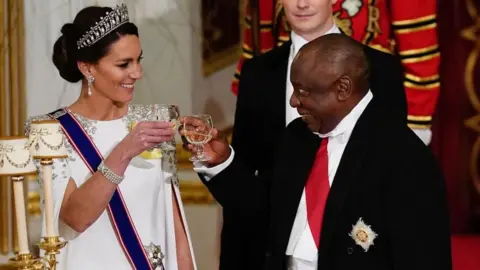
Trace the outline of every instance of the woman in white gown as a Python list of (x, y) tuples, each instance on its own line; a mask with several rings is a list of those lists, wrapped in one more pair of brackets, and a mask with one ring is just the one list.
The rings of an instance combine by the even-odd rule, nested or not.
[[(141, 50), (137, 27), (129, 21), (126, 6), (120, 5), (114, 9), (105, 7), (87, 7), (78, 13), (73, 23), (67, 23), (61, 28), (62, 35), (54, 45), (53, 61), (61, 76), (69, 82), (82, 82), (81, 96), (73, 104), (54, 113), (30, 118), (25, 125), (28, 134), (31, 121), (69, 116), (80, 126), (104, 159), (92, 174), (82, 157), (83, 145), (76, 140), (78, 133), (69, 133), (63, 122), (59, 120), (68, 136), (66, 143), (69, 158), (53, 160), (53, 183), (54, 223), (59, 234), (69, 242), (60, 252), (58, 269), (78, 270), (133, 269), (152, 269), (183, 270), (196, 269), (191, 243), (179, 193), (174, 152), (164, 152), (162, 157), (155, 159), (144, 159), (138, 156), (159, 143), (172, 140), (174, 133), (172, 124), (158, 121), (149, 121), (151, 112), (148, 106), (130, 104), (133, 97), (135, 81), (142, 77)], [(111, 220), (112, 197), (120, 193), (134, 229), (129, 232), (125, 222), (116, 225)], [(138, 241), (137, 247), (128, 236), (132, 231)], [(138, 123), (130, 132), (129, 127), (132, 122)]]

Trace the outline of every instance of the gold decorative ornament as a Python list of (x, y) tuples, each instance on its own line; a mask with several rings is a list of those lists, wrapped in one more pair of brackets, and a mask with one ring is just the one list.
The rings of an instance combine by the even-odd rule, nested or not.
[[(469, 15), (474, 23), (461, 31), (461, 36), (465, 39), (473, 43), (473, 47), (467, 59), (464, 76), (464, 83), (467, 91), (467, 95), (470, 102), (477, 114), (465, 120), (465, 126), (479, 133), (480, 133), (480, 98), (476, 92), (475, 81), (475, 72), (480, 52), (480, 41), (477, 36), (478, 32), (480, 29), (480, 17), (475, 3), (471, 0), (467, 0), (465, 3)], [(480, 157), (480, 137), (478, 137), (473, 145), (470, 158), (470, 171), (474, 187), (478, 194), (480, 194), (480, 173), (477, 164), (477, 162)]]
[(368, 240), (368, 235), (366, 231), (361, 229), (357, 231), (356, 234), (357, 239), (362, 242), (367, 242)]

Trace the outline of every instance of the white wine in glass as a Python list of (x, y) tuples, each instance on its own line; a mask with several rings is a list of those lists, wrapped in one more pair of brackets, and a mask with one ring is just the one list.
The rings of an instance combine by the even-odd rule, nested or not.
[(190, 118), (189, 122), (185, 121), (183, 125), (183, 128), (186, 140), (195, 147), (196, 155), (191, 157), (189, 160), (193, 162), (196, 161), (206, 161), (210, 160), (210, 157), (206, 156), (203, 151), (204, 144), (208, 143), (212, 137), (211, 132), (213, 128), (213, 123), (212, 119), (210, 115), (202, 114), (198, 114), (188, 117)]

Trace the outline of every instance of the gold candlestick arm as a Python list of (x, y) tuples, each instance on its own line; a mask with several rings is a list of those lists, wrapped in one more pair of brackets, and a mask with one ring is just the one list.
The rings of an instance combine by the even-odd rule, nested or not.
[(9, 264), (16, 269), (23, 270), (56, 270), (58, 262), (56, 256), (60, 251), (69, 242), (61, 240), (59, 236), (47, 237), (43, 237), (39, 244), (38, 243), (39, 248), (45, 251), (44, 257), (34, 258), (31, 253), (19, 254), (9, 260)]
[(63, 241), (57, 236), (53, 236), (55, 237), (43, 237), (41, 242), (38, 244), (39, 248), (45, 251), (45, 258), (42, 258), (46, 264), (46, 269), (51, 270), (55, 270), (57, 264), (56, 255), (60, 253), (60, 249), (62, 249), (67, 243), (67, 241)]
[(36, 258), (33, 257), (32, 254), (28, 253), (29, 254), (17, 254), (17, 256), (9, 260), (9, 265), (13, 266), (15, 269), (24, 270), (43, 270), (44, 266), (40, 259)]
[(57, 236), (53, 237), (43, 237), (41, 242), (38, 245), (41, 249), (45, 251), (45, 256), (40, 258), (34, 258), (31, 253), (23, 254), (17, 254), (16, 257), (10, 259), (8, 263), (16, 269), (23, 270), (56, 270), (57, 263), (56, 255), (60, 253), (60, 249), (62, 249), (67, 243), (67, 241), (63, 241)]

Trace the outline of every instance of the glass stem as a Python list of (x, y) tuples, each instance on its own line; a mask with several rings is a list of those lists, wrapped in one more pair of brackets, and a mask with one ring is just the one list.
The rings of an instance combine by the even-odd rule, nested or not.
[(202, 155), (203, 151), (203, 145), (201, 144), (197, 145), (196, 146), (196, 151), (197, 157), (200, 157)]

